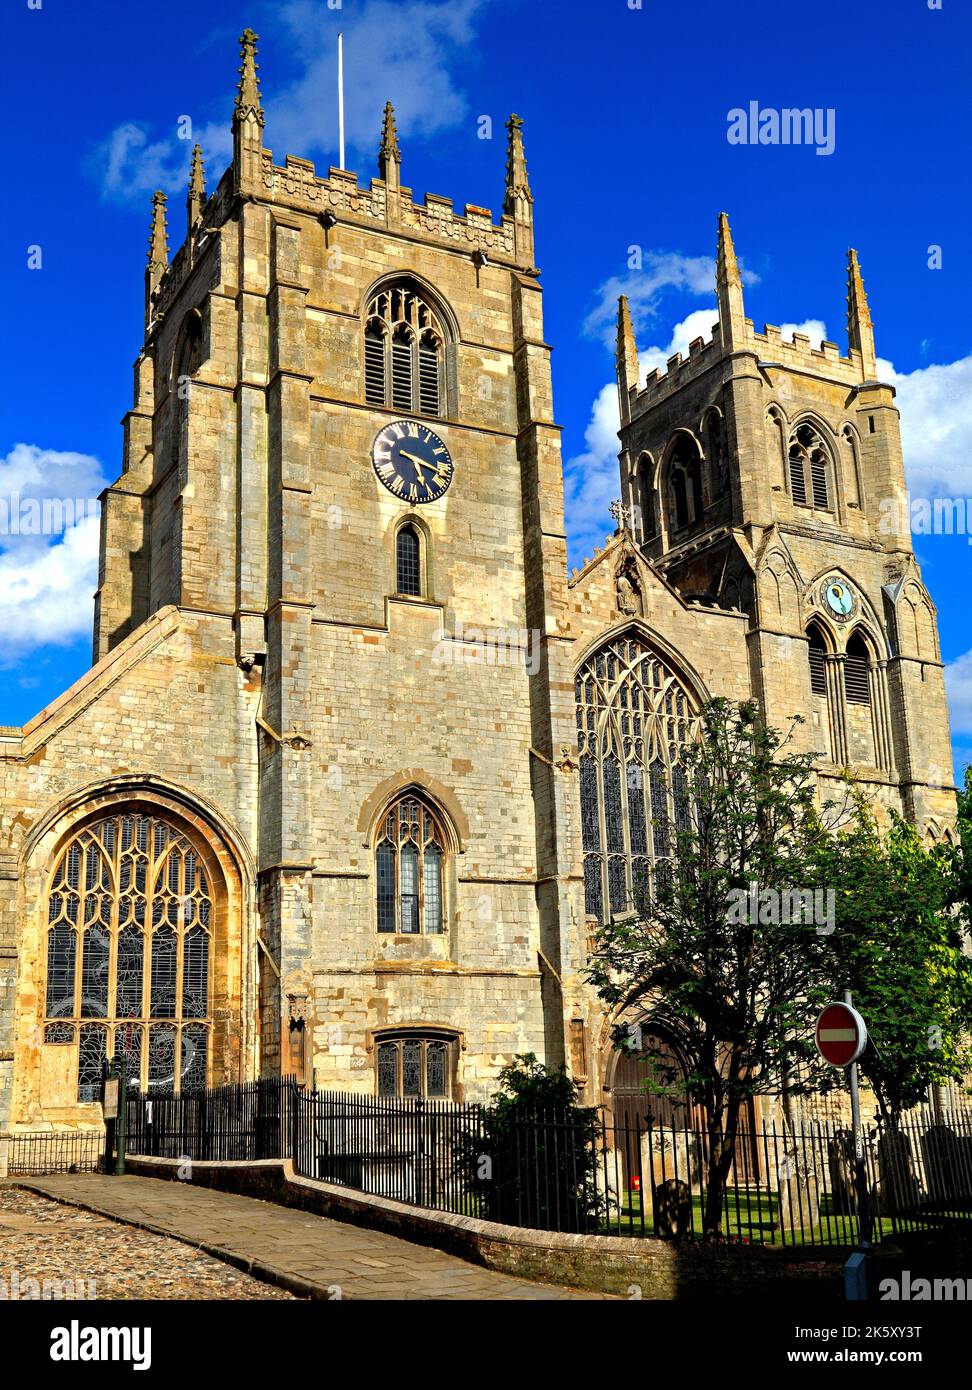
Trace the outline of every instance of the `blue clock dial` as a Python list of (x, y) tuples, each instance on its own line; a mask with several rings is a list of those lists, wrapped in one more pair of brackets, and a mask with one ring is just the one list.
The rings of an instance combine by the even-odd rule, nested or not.
[(844, 619), (850, 616), (855, 607), (855, 600), (854, 595), (849, 586), (839, 579), (832, 578), (825, 584), (823, 593), (825, 604), (835, 618)]
[(426, 426), (412, 421), (400, 420), (385, 426), (376, 436), (372, 451), (373, 465), (378, 478), (387, 489), (407, 503), (419, 505), (436, 501), (446, 492), (452, 480), (454, 468), (449, 450), (440, 438)]

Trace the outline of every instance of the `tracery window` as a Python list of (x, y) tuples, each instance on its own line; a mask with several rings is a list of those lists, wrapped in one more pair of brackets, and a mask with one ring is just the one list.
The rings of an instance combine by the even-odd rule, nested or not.
[(615, 639), (590, 658), (577, 673), (575, 689), (580, 761), (580, 788), (586, 912), (602, 923), (614, 915), (642, 909), (664, 867), (673, 816), (681, 817), (687, 778), (683, 755), (696, 736), (697, 718), (688, 694), (664, 661), (637, 636), (627, 635)]
[(406, 1030), (395, 1036), (384, 1035), (377, 1043), (377, 1093), (382, 1097), (449, 1099), (453, 1096), (456, 1038), (447, 1034), (426, 1035), (417, 1031)]
[(444, 901), (443, 872), (446, 838), (436, 814), (416, 792), (410, 791), (398, 799), (386, 812), (376, 850), (377, 924), (379, 933), (440, 934), (444, 929)]
[(131, 1080), (143, 1088), (176, 1089), (205, 1085), (210, 1032), (209, 967), (214, 919), (214, 896), (207, 869), (194, 845), (175, 827), (149, 814), (128, 812), (108, 816), (77, 833), (60, 855), (49, 889), (45, 1042), (73, 1041), (74, 1024), (79, 1025), (78, 1100), (98, 1099), (103, 1060), (124, 1051)]
[(411, 413), (441, 415), (444, 393), (443, 370), (445, 337), (437, 315), (417, 290), (407, 283), (383, 287), (374, 295), (368, 307), (365, 331), (365, 399), (370, 404), (389, 407)]
[(831, 509), (829, 482), (829, 458), (819, 434), (809, 423), (803, 422), (796, 430), (791, 438), (789, 449), (789, 463), (792, 498), (795, 504), (825, 511)]

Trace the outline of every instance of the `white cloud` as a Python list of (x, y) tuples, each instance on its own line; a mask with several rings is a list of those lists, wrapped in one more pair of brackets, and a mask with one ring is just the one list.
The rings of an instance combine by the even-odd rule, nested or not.
[(809, 338), (811, 347), (818, 348), (822, 342), (828, 340), (825, 323), (821, 320), (811, 319), (798, 323), (784, 323), (780, 325), (781, 335), (784, 341), (792, 341), (795, 333), (799, 333)]
[(953, 734), (972, 735), (972, 649), (946, 666), (944, 674), (949, 703), (949, 708)]
[(93, 594), (97, 584), (99, 529), (97, 498), (106, 483), (98, 459), (82, 453), (55, 451), (21, 443), (0, 460), (0, 663), (7, 665), (46, 644), (66, 644), (92, 632)]
[[(266, 120), (264, 139), (281, 165), (287, 152), (304, 157), (323, 154), (329, 163), (338, 164), (336, 53), (338, 27), (344, 34), (347, 162), (365, 175), (377, 174), (376, 153), (385, 101), (392, 100), (405, 160), (409, 139), (427, 138), (470, 117), (467, 99), (449, 68), (473, 46), (476, 21), (487, 0), (365, 0), (350, 14), (329, 9), (318, 0), (286, 0), (274, 13), (299, 73), (288, 83), (276, 83), (261, 62), (260, 77)], [(195, 126), (189, 139), (179, 139), (176, 131), (152, 133), (145, 123), (133, 119), (120, 124), (95, 148), (93, 161), (106, 198), (141, 201), (157, 187), (174, 194), (186, 188), (193, 141), (202, 145), (211, 191), (231, 158), (231, 100), (237, 82), (227, 54), (227, 89), (217, 97), (226, 117)]]
[(898, 373), (890, 362), (879, 360), (878, 376), (895, 386), (897, 393), (896, 403), (901, 413), (902, 439), (908, 485), (913, 497), (958, 496), (972, 499), (972, 358), (971, 354), (951, 363), (933, 365), (907, 373)]
[[(616, 384), (612, 380), (600, 390), (592, 406), (591, 418), (585, 431), (586, 450), (565, 463), (565, 500), (567, 527), (573, 563), (578, 563), (583, 555), (590, 555), (615, 528), (608, 511), (611, 500), (620, 496), (618, 460), (619, 407)], [(710, 338), (712, 326), (717, 319), (717, 311), (714, 307), (694, 311), (675, 325), (668, 347), (652, 346), (638, 350), (641, 379), (654, 368), (664, 371), (668, 360), (678, 351), (687, 356), (690, 342), (697, 337)]]

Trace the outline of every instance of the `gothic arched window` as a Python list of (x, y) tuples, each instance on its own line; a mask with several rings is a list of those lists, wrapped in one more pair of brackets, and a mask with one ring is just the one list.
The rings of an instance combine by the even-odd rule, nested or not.
[(142, 1088), (185, 1089), (206, 1085), (210, 1026), (210, 960), (215, 907), (214, 889), (200, 853), (179, 829), (148, 813), (124, 812), (101, 819), (75, 834), (59, 857), (49, 888), (45, 1042), (73, 1042), (77, 1026), (79, 1046), (78, 1100), (87, 1102), (100, 1096), (101, 1063), (106, 1056), (125, 1052), (131, 1081)]
[(407, 523), (399, 529), (396, 538), (396, 593), (405, 595), (418, 596), (422, 593), (421, 578), (421, 549), (419, 535), (414, 525)]
[(438, 816), (417, 792), (410, 790), (393, 803), (384, 814), (375, 853), (377, 928), (381, 933), (440, 934), (444, 931), (444, 867), (447, 839)]
[(703, 512), (702, 464), (699, 454), (685, 435), (680, 435), (671, 454), (669, 464), (672, 501), (672, 530), (678, 531), (699, 520)]
[(812, 624), (807, 631), (809, 669), (811, 693), (815, 695), (827, 695), (826, 674), (826, 665), (827, 645), (821, 631), (816, 625)]
[(792, 500), (795, 504), (825, 511), (831, 510), (830, 485), (829, 479), (830, 465), (829, 456), (816, 429), (805, 421), (799, 425), (791, 437), (789, 447), (789, 465)]
[(867, 645), (859, 633), (854, 633), (847, 642), (844, 664), (845, 691), (846, 699), (850, 703), (869, 705), (871, 701), (869, 675), (870, 659)]
[(706, 416), (704, 432), (706, 451), (709, 467), (710, 482), (714, 496), (722, 496), (728, 490), (728, 465), (723, 416), (714, 408)]
[(429, 1032), (419, 1029), (406, 1029), (381, 1035), (376, 1041), (377, 1093), (383, 1097), (438, 1099), (449, 1099), (453, 1092), (457, 1038), (453, 1033)]
[(640, 512), (640, 524), (639, 529), (640, 539), (645, 542), (653, 538), (656, 530), (653, 499), (653, 462), (651, 456), (646, 453), (641, 456), (638, 463), (636, 478), (637, 495), (636, 499)]
[(696, 736), (696, 714), (689, 695), (665, 662), (636, 635), (619, 636), (587, 660), (576, 675), (576, 691), (586, 912), (603, 922), (611, 915), (642, 909), (668, 851), (668, 827), (688, 784), (683, 755)]
[(369, 302), (365, 332), (365, 396), (367, 403), (413, 413), (436, 415), (443, 413), (444, 387), (444, 334), (439, 318), (418, 290), (407, 282), (381, 288)]

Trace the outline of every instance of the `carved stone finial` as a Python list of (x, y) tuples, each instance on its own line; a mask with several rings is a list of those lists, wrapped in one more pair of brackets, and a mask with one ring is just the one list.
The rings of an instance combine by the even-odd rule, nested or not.
[(721, 338), (724, 347), (738, 346), (745, 335), (745, 317), (742, 282), (727, 214), (723, 212), (719, 214), (718, 231), (717, 275), (717, 295)]
[(619, 500), (617, 499), (611, 502), (609, 509), (611, 516), (615, 520), (617, 528), (615, 534), (619, 535), (629, 530), (629, 509)]
[(252, 114), (262, 128), (265, 120), (262, 108), (256, 59), (258, 35), (247, 27), (240, 38), (242, 63), (239, 69), (240, 76), (234, 113), (234, 121), (238, 122)]
[(873, 324), (856, 250), (850, 248), (848, 255), (847, 327), (849, 347), (861, 354), (863, 372), (866, 380), (876, 376), (876, 355)]
[(168, 252), (166, 210), (167, 198), (164, 192), (158, 190), (153, 194), (152, 205), (152, 219), (148, 255), (148, 263), (150, 270), (168, 266)]
[(202, 218), (206, 197), (204, 165), (201, 148), (197, 143), (193, 149), (187, 201), (187, 224), (190, 234)]
[(385, 106), (378, 156), (379, 177), (386, 182), (398, 183), (401, 163), (401, 153), (399, 145), (393, 105), (389, 100)]

